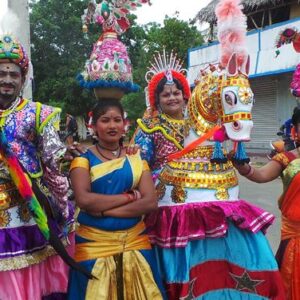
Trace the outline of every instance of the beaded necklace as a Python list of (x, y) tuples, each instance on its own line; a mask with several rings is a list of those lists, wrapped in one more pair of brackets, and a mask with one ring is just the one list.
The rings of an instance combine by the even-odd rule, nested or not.
[(108, 157), (104, 155), (100, 149), (100, 145), (98, 144), (96, 144), (96, 149), (101, 156), (107, 160), (112, 160), (116, 158), (119, 158), (121, 154), (122, 150), (121, 152), (121, 147), (118, 148), (118, 155), (115, 155), (113, 152), (115, 151), (111, 151), (112, 153), (115, 157), (111, 158)]

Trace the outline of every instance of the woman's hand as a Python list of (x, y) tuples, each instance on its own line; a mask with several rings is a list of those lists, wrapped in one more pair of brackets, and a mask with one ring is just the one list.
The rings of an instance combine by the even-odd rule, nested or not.
[(141, 193), (138, 191), (140, 190), (134, 189), (131, 190), (126, 193), (133, 196), (134, 201), (137, 200), (141, 199)]
[(234, 154), (232, 150), (227, 156), (232, 162), (235, 168), (236, 168), (240, 175), (244, 176), (248, 179), (255, 182), (259, 183), (263, 183), (271, 181), (278, 177), (281, 173), (283, 169), (281, 164), (277, 162), (272, 160), (270, 161), (265, 165), (259, 168), (256, 168), (247, 163), (243, 164), (237, 164), (232, 158)]
[(79, 156), (84, 153), (86, 153), (87, 149), (86, 147), (81, 144), (77, 142), (75, 142), (71, 145), (68, 145), (67, 148), (67, 150), (64, 156), (64, 160), (68, 161), (72, 161), (74, 158)]
[(137, 153), (140, 149), (140, 146), (137, 144), (131, 144), (133, 145), (129, 145), (126, 149), (126, 154), (129, 155), (133, 155)]

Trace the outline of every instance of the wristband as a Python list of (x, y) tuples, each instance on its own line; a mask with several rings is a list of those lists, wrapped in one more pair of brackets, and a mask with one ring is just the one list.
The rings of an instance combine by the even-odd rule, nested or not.
[(249, 167), (247, 171), (244, 173), (243, 173), (239, 171), (239, 174), (243, 176), (247, 176), (251, 171), (252, 167), (248, 164), (248, 168)]

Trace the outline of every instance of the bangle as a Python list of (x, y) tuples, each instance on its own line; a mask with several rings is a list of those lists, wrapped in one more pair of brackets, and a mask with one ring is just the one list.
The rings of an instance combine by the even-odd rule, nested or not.
[(249, 168), (248, 169), (245, 173), (243, 173), (239, 171), (239, 174), (243, 176), (247, 176), (251, 171), (252, 167), (248, 164), (247, 164)]
[(254, 169), (255, 170), (251, 165), (249, 165), (250, 167), (249, 172), (248, 170), (247, 174), (243, 175), (247, 178), (251, 177), (254, 173)]
[(248, 168), (247, 172), (243, 173), (240, 173), (241, 175), (247, 178), (253, 175), (255, 169), (250, 165), (248, 163), (249, 169)]

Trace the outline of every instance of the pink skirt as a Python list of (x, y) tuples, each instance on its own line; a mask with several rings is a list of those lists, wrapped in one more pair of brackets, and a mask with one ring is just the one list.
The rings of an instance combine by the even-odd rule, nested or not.
[[(69, 272), (69, 268), (58, 255), (53, 255), (40, 263), (21, 269), (17, 270), (0, 272), (0, 299), (11, 300), (21, 299), (24, 300), (41, 300), (42, 297), (50, 295), (54, 293), (67, 293)], [(74, 234), (72, 234), (70, 239), (71, 243), (66, 249), (71, 256), (73, 256), (74, 250)]]

